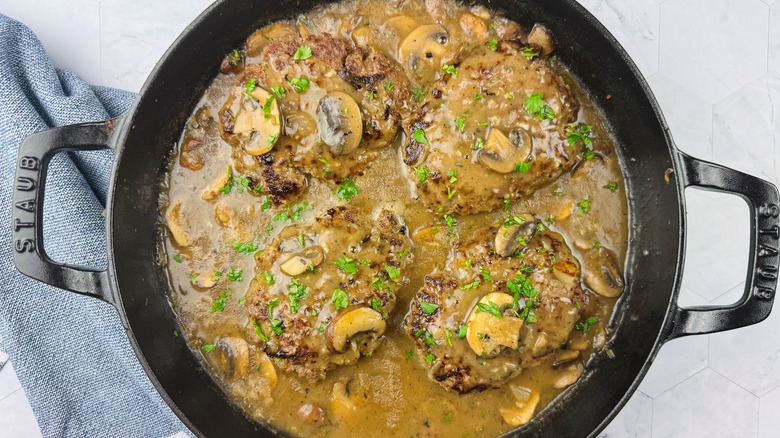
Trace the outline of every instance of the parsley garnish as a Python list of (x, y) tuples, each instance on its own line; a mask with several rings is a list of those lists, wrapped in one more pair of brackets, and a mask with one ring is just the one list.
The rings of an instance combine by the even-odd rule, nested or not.
[(386, 81), (384, 87), (387, 92), (391, 92), (393, 89), (395, 85), (393, 82), (388, 81), (387, 83)]
[(288, 296), (290, 303), (290, 309), (293, 314), (297, 314), (297, 313), (301, 306), (300, 301), (308, 297), (308, 293), (306, 287), (301, 284), (298, 280), (293, 278), (288, 288)]
[(527, 162), (519, 162), (521, 163), (516, 163), (514, 170), (514, 172), (519, 173), (526, 173), (531, 170), (532, 164), (533, 163)]
[(259, 338), (265, 342), (267, 342), (270, 340), (267, 335), (263, 331), (261, 326), (256, 322), (258, 321), (253, 320), (252, 323), (254, 327), (255, 332)]
[(424, 98), (425, 94), (424, 93), (421, 89), (414, 87), (416, 88), (412, 88), (411, 92), (415, 97), (415, 99), (419, 102), (421, 102)]
[(265, 281), (267, 285), (272, 285), (276, 282), (275, 281), (273, 274), (269, 272), (263, 272), (261, 275)]
[(470, 283), (467, 283), (459, 287), (460, 290), (468, 290), (477, 288), (480, 284), (480, 283), (479, 279)]
[(355, 265), (355, 260), (345, 256), (341, 258), (334, 260), (334, 263), (345, 273), (349, 275), (354, 274), (358, 272), (358, 268), (356, 264)]
[(466, 337), (467, 333), (467, 325), (465, 324), (461, 324), (458, 329), (457, 333), (457, 337), (460, 339), (462, 339)]
[(347, 293), (343, 290), (338, 288), (334, 290), (331, 301), (332, 301), (337, 309), (343, 309), (347, 307), (349, 303), (349, 299)]
[(240, 62), (241, 60), (241, 56), (237, 49), (234, 49), (228, 56), (228, 63), (233, 66), (237, 66)]
[(182, 261), (182, 256), (179, 254), (178, 254), (173, 257), (173, 258), (176, 263), (181, 263)]
[(303, 45), (298, 47), (294, 55), (293, 59), (297, 61), (309, 59), (312, 55), (312, 51), (310, 46), (306, 45)]
[(524, 57), (531, 58), (539, 56), (539, 52), (535, 51), (532, 47), (527, 47), (523, 49), (522, 53)]
[(275, 133), (275, 134), (268, 135), (266, 138), (266, 143), (267, 141), (268, 146), (273, 146), (277, 140), (279, 136), (279, 133)]
[(504, 94), (504, 97), (508, 100), (512, 100), (514, 96), (513, 95), (511, 92), (508, 92)]
[(256, 86), (256, 79), (252, 78), (251, 78), (245, 83), (245, 87), (246, 93), (251, 93), (255, 90)]
[(574, 124), (569, 124), (566, 129), (567, 141), (569, 145), (573, 145), (580, 141), (587, 147), (592, 143), (593, 139), (591, 136), (591, 133), (593, 126), (580, 123), (575, 126)]
[(482, 275), (485, 282), (491, 285), (492, 281), (490, 272), (486, 269), (480, 265), (479, 270), (480, 274)]
[(471, 149), (475, 150), (479, 150), (483, 148), (484, 146), (484, 140), (481, 138), (477, 138), (475, 144), (471, 146)]
[(585, 321), (575, 324), (574, 329), (586, 333), (596, 324), (601, 321), (596, 316), (589, 316)]
[(212, 305), (210, 313), (220, 312), (224, 311), (224, 310), (228, 296), (226, 293), (222, 293), (219, 297), (212, 302)]
[(617, 189), (617, 183), (615, 182), (609, 182), (609, 183), (603, 186), (603, 188), (609, 190), (614, 193)]
[(442, 66), (442, 70), (456, 78), (457, 75), (457, 68), (453, 65), (445, 64)]
[(584, 199), (578, 203), (577, 213), (578, 215), (582, 215), (584, 213), (589, 213), (591, 209), (591, 201), (588, 199)]
[(351, 178), (344, 178), (342, 182), (336, 189), (334, 192), (339, 200), (348, 200), (358, 194), (358, 189)]
[(419, 303), (421, 308), (424, 313), (430, 315), (434, 313), (439, 307), (439, 305), (431, 303), (425, 302), (421, 302)]
[(464, 132), (465, 126), (465, 122), (463, 117), (459, 117), (455, 119), (455, 123), (458, 128), (461, 131), (459, 132)]
[(548, 105), (544, 103), (543, 94), (539, 93), (540, 94), (533, 94), (525, 101), (524, 106), (529, 113), (536, 116), (541, 120), (551, 120), (555, 117), (555, 113)]
[(371, 306), (373, 310), (378, 311), (380, 310), (381, 306), (381, 302), (378, 298), (374, 297), (372, 297), (371, 300)]
[(307, 78), (303, 77), (296, 77), (298, 78), (293, 78), (288, 81), (292, 86), (294, 90), (300, 93), (306, 92), (310, 86), (310, 82)]
[(386, 264), (385, 263), (384, 268), (387, 273), (389, 278), (393, 280), (394, 280), (400, 277), (400, 269), (394, 267)]
[(213, 352), (215, 349), (216, 348), (214, 344), (205, 344), (207, 345), (203, 345), (201, 349), (205, 352), (208, 353)]
[(428, 141), (424, 131), (423, 130), (419, 128), (415, 130), (413, 134), (413, 138), (417, 143), (422, 144), (428, 144)]
[(477, 304), (478, 309), (475, 311), (478, 313), (488, 313), (497, 318), (502, 319), (503, 316), (497, 304), (491, 301), (490, 300), (487, 304), (479, 302)]
[(487, 41), (486, 44), (492, 51), (496, 51), (498, 46), (498, 41), (497, 39), (494, 39)]
[(270, 88), (272, 89), (272, 91), (280, 98), (285, 96), (285, 89), (281, 86), (274, 86)]
[(414, 173), (418, 178), (419, 184), (422, 185), (426, 183), (427, 178), (430, 174), (428, 170), (423, 166), (418, 166), (414, 168)]
[(230, 246), (241, 254), (246, 255), (253, 253), (258, 250), (254, 242), (256, 238), (255, 236), (251, 241), (245, 242), (234, 241), (229, 243)]

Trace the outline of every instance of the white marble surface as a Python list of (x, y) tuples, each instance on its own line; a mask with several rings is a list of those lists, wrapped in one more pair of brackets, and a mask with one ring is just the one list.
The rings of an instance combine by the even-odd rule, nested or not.
[[(579, 0), (604, 23), (629, 52), (649, 82), (663, 110), (679, 148), (695, 156), (719, 162), (777, 183), (780, 148), (780, 0)], [(733, 332), (675, 340), (664, 347), (637, 393), (602, 435), (610, 437), (780, 437), (780, 311), (776, 311), (765, 323)], [(0, 11), (29, 25), (40, 37), (56, 65), (73, 70), (92, 83), (138, 91), (152, 67), (179, 32), (210, 3), (206, 0), (157, 1), (153, 0), (0, 0)], [(747, 208), (739, 198), (688, 189), (689, 249), (681, 300), (684, 305), (732, 303), (740, 297), (744, 283), (748, 237)], [(0, 370), (0, 435), (12, 438), (39, 435), (31, 410), (10, 366)]]

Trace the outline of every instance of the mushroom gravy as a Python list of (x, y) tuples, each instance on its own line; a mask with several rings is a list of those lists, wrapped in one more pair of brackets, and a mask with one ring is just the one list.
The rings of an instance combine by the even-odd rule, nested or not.
[(594, 101), (555, 55), (554, 40), (541, 25), (527, 30), (485, 9), (443, 0), (389, 2), (350, 0), (259, 30), (228, 57), (187, 123), (173, 156), (160, 207), (167, 228), (159, 247), (172, 284), (171, 300), (180, 320), (182, 334), (230, 395), (252, 418), (282, 432), (307, 436), (496, 436), (525, 423), (581, 375), (592, 355), (608, 346), (608, 322), (623, 287), (622, 270), (627, 244), (627, 210), (623, 181), (609, 126)]

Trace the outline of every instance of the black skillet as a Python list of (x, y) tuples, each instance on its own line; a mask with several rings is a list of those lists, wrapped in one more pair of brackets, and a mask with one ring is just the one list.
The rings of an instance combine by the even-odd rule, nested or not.
[[(594, 436), (609, 423), (633, 393), (663, 343), (677, 337), (728, 330), (760, 322), (770, 314), (777, 282), (779, 231), (778, 189), (766, 181), (688, 156), (676, 149), (658, 106), (640, 72), (607, 30), (574, 0), (492, 0), (485, 4), (529, 29), (536, 21), (545, 24), (557, 39), (557, 53), (599, 101), (614, 130), (626, 180), (630, 215), (630, 243), (625, 272), (628, 285), (611, 322), (616, 333), (608, 345), (612, 358), (603, 351), (590, 360), (586, 374), (555, 401), (514, 434), (545, 437)], [(22, 273), (49, 284), (109, 302), (116, 307), (141, 364), (169, 407), (198, 435), (235, 437), (270, 434), (270, 430), (248, 419), (240, 408), (231, 403), (182, 338), (173, 334), (180, 329), (169, 301), (169, 284), (158, 260), (157, 241), (161, 219), (158, 209), (158, 197), (167, 160), (188, 116), (215, 75), (224, 55), (241, 44), (252, 31), (271, 22), (296, 16), (321, 3), (316, 0), (283, 0), (272, 3), (256, 0), (222, 0), (209, 7), (177, 40), (153, 71), (133, 108), (115, 120), (62, 127), (32, 135), (22, 143), (16, 174), (13, 215), (15, 264)], [(685, 221), (684, 188), (693, 186), (740, 195), (750, 207), (751, 238), (745, 291), (741, 300), (732, 306), (681, 309), (676, 304), (685, 256)], [(41, 220), (47, 164), (54, 153), (69, 150), (90, 150), (112, 148), (115, 157), (107, 208), (108, 270), (100, 271), (52, 262), (43, 249)], [(28, 212), (20, 201), (35, 199), (35, 208)]]

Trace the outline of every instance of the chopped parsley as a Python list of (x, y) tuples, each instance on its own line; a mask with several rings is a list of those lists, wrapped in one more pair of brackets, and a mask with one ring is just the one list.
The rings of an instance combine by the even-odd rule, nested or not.
[(256, 86), (256, 79), (252, 78), (251, 78), (245, 83), (245, 87), (246, 93), (251, 93), (255, 90)]
[(407, 360), (412, 358), (411, 357), (413, 356), (413, 352), (412, 350), (408, 350), (407, 352), (406, 350), (405, 356)]
[(510, 92), (508, 92), (504, 94), (504, 97), (508, 100), (512, 100), (514, 97), (512, 93)]
[(591, 149), (587, 148), (583, 150), (583, 158), (588, 161), (593, 160), (595, 157), (595, 152)]
[(371, 299), (371, 306), (373, 310), (378, 311), (380, 310), (382, 302), (378, 299), (379, 298), (373, 297)]
[(498, 41), (497, 39), (493, 39), (486, 42), (486, 46), (488, 46), (492, 51), (496, 51), (498, 46)]
[(261, 205), (260, 204), (261, 211), (265, 212), (267, 210), (271, 207), (271, 202), (269, 197), (268, 196), (264, 196)]
[(349, 275), (354, 274), (358, 272), (358, 268), (355, 262), (355, 260), (345, 256), (341, 258), (334, 260), (334, 263), (345, 273)]
[(477, 303), (477, 308), (476, 313), (488, 313), (497, 318), (502, 319), (503, 315), (500, 310), (497, 304), (491, 301), (490, 300), (487, 304), (480, 302)]
[(455, 119), (455, 123), (458, 128), (461, 131), (459, 132), (464, 132), (465, 126), (465, 121), (463, 117), (459, 117)]
[(591, 209), (591, 201), (588, 199), (584, 199), (578, 203), (577, 213), (578, 215), (582, 215), (584, 213), (589, 213)]
[(301, 284), (298, 280), (293, 278), (288, 288), (288, 296), (290, 304), (290, 309), (293, 314), (297, 314), (297, 313), (301, 306), (301, 300), (305, 299), (308, 295), (307, 288)]
[(348, 200), (357, 195), (359, 191), (353, 180), (350, 178), (344, 178), (339, 186), (334, 191), (338, 199), (343, 200)]
[(261, 275), (268, 286), (269, 285), (274, 285), (275, 281), (273, 274), (270, 272), (263, 272)]
[(458, 190), (452, 190), (448, 185), (447, 190), (447, 195), (448, 201), (451, 201), (457, 191)]
[(258, 322), (254, 320), (253, 319), (252, 324), (256, 333), (258, 337), (265, 342), (269, 342), (269, 338), (263, 331), (261, 326), (257, 323)]
[(457, 181), (458, 180), (457, 175), (457, 170), (455, 169), (449, 169), (447, 175), (449, 177), (449, 181), (451, 184)]
[(417, 101), (420, 102), (424, 99), (425, 94), (424, 93), (421, 89), (414, 87), (416, 88), (412, 88), (411, 92), (414, 96)]
[(537, 94), (533, 94), (525, 101), (524, 106), (529, 113), (536, 116), (541, 120), (552, 120), (555, 116), (554, 111), (544, 102), (543, 98), (544, 98), (543, 94), (539, 93)]
[(385, 263), (384, 268), (387, 273), (389, 278), (392, 280), (398, 279), (400, 276), (400, 269), (394, 267), (386, 264)]
[(414, 173), (418, 178), (419, 184), (422, 185), (426, 183), (427, 178), (430, 174), (430, 172), (423, 166), (418, 166), (414, 168)]
[(375, 97), (375, 90), (374, 92), (373, 90), (368, 92), (368, 100), (373, 100)]
[(396, 85), (392, 82), (388, 81), (389, 82), (385, 82), (384, 87), (387, 92), (391, 92), (395, 86)]
[(523, 224), (525, 221), (525, 219), (519, 216), (511, 216), (506, 218), (502, 224), (503, 228), (509, 228), (510, 226)]
[(178, 254), (173, 257), (173, 258), (176, 263), (182, 263), (182, 256), (179, 254)]
[(539, 56), (539, 52), (534, 49), (535, 48), (529, 47), (525, 47), (522, 52), (523, 56), (529, 58), (533, 58)]
[(343, 309), (349, 306), (349, 299), (347, 294), (343, 289), (338, 288), (334, 290), (331, 301), (332, 301), (337, 309)]
[(574, 124), (569, 124), (566, 129), (567, 141), (569, 145), (573, 145), (580, 141), (587, 147), (592, 143), (593, 139), (591, 136), (591, 133), (593, 126), (580, 123), (575, 126)]
[(424, 131), (423, 130), (418, 128), (414, 131), (413, 136), (414, 141), (420, 144), (428, 144), (428, 141)]
[(274, 99), (275, 100), (276, 96), (272, 93), (265, 101), (262, 109), (264, 114), (264, 118), (266, 119), (270, 119), (271, 117), (271, 110)]
[(583, 321), (578, 323), (574, 325), (575, 330), (582, 331), (580, 332), (586, 333), (595, 325), (600, 321), (596, 316), (591, 316)]
[(296, 237), (298, 243), (301, 248), (305, 248), (305, 245), (304, 236), (302, 232), (300, 232)]
[(465, 324), (461, 324), (458, 329), (457, 334), (456, 334), (458, 339), (462, 339), (466, 337), (467, 333), (467, 325)]
[(486, 269), (480, 265), (479, 270), (479, 271), (483, 278), (487, 284), (491, 284), (492, 280), (490, 272)]
[(280, 335), (284, 332), (284, 328), (280, 319), (273, 319), (271, 322), (271, 329), (276, 335)]
[(226, 303), (228, 298), (228, 294), (226, 293), (222, 293), (219, 297), (212, 302), (212, 305), (210, 313), (220, 312), (224, 311)]
[(525, 173), (529, 172), (532, 166), (532, 163), (528, 162), (519, 162), (521, 163), (516, 163), (514, 170), (514, 172), (519, 173)]
[(239, 305), (243, 307), (245, 307), (246, 301), (246, 297), (244, 294), (239, 300)]
[(212, 281), (216, 282), (221, 278), (222, 274), (222, 272), (220, 271), (215, 271), (211, 278)]
[(617, 183), (615, 182), (609, 182), (609, 183), (603, 186), (603, 188), (608, 190), (614, 193), (617, 189)]
[(375, 289), (380, 290), (384, 290), (385, 286), (385, 282), (379, 277), (374, 277), (372, 280), (372, 284)]
[(405, 250), (400, 251), (398, 255), (400, 258), (404, 258), (409, 255), (409, 250), (407, 249), (403, 249)]
[(311, 58), (312, 55), (312, 51), (310, 46), (307, 45), (303, 45), (298, 47), (294, 55), (293, 59), (297, 61), (304, 60)]
[(471, 147), (471, 149), (475, 150), (479, 150), (483, 148), (484, 146), (484, 140), (481, 138), (477, 138), (475, 144), (474, 143)]
[(529, 280), (523, 273), (517, 273), (516, 278), (512, 280), (508, 280), (506, 284), (507, 288), (513, 295), (513, 308), (516, 312), (518, 310), (519, 300), (521, 296), (527, 299), (525, 304), (527, 305), (529, 301), (533, 301), (537, 297), (538, 293)]
[(236, 66), (240, 64), (241, 60), (241, 56), (237, 49), (234, 49), (228, 56), (228, 63), (233, 66)]
[(241, 254), (246, 255), (253, 253), (259, 248), (255, 245), (255, 241), (256, 237), (254, 237), (251, 241), (245, 242), (241, 242), (237, 241), (229, 242), (229, 245), (234, 249)]
[(280, 86), (275, 86), (271, 87), (272, 91), (280, 98), (285, 96), (285, 91), (284, 87)]
[(280, 299), (274, 299), (268, 303), (267, 310), (267, 314), (269, 318), (272, 318), (273, 314), (273, 309), (278, 306), (280, 305), (281, 301)]
[(425, 361), (431, 363), (435, 360), (435, 356), (431, 353), (430, 353), (424, 357)]
[(305, 92), (309, 89), (310, 85), (310, 81), (306, 78), (301, 76), (302, 77), (293, 78), (289, 80), (289, 82), (295, 91), (301, 93)]
[(480, 286), (480, 282), (481, 281), (477, 280), (470, 283), (467, 283), (459, 287), (460, 290), (466, 290), (475, 289)]
[(421, 301), (420, 303), (420, 307), (424, 313), (430, 315), (434, 313), (439, 307), (439, 305), (431, 303)]
[(447, 73), (455, 77), (457, 76), (457, 68), (453, 65), (445, 64), (442, 66), (442, 70)]
[(213, 352), (215, 349), (216, 348), (214, 344), (207, 344), (202, 346), (202, 351), (208, 353)]

